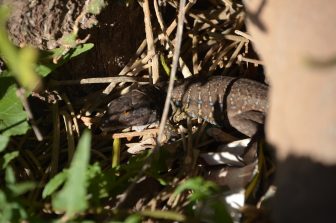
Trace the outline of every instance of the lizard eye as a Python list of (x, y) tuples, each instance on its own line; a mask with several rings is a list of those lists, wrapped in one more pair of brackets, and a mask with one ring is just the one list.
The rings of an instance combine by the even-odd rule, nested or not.
[(175, 105), (178, 107), (182, 106), (181, 105), (181, 101), (175, 101)]

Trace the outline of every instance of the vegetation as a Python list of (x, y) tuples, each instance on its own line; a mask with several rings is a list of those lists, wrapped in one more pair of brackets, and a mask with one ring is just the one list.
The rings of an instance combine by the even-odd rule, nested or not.
[[(6, 21), (9, 15), (8, 8), (1, 6), (0, 11), (0, 57), (5, 62), (0, 75), (0, 222), (198, 222), (232, 222), (240, 217), (242, 213), (228, 205), (228, 196), (235, 192), (229, 185), (235, 184), (236, 178), (228, 179), (225, 185), (201, 177), (207, 168), (200, 161), (199, 153), (214, 148), (214, 140), (205, 135), (204, 130), (214, 130), (204, 126), (196, 132), (189, 131), (187, 136), (183, 135), (174, 142), (167, 143), (158, 148), (152, 134), (133, 137), (130, 142), (122, 137), (98, 134), (89, 129), (90, 124), (86, 124), (82, 110), (85, 104), (78, 101), (94, 103), (98, 97), (90, 98), (96, 89), (89, 89), (89, 94), (82, 94), (82, 89), (75, 91), (73, 87), (67, 88), (69, 79), (60, 76), (60, 68), (94, 48), (94, 44), (77, 41), (79, 29), (69, 35), (69, 41), (62, 46), (51, 50), (41, 50), (31, 47), (19, 48), (10, 41), (6, 29)], [(178, 78), (187, 77), (191, 74), (225, 72), (229, 73), (256, 70), (247, 61), (247, 55), (251, 54), (249, 39), (235, 33), (244, 30), (242, 3), (227, 1), (220, 3), (213, 1), (210, 8), (201, 4), (194, 10), (186, 11), (186, 21), (183, 34)], [(144, 70), (151, 69), (153, 79), (167, 78), (171, 71), (172, 59), (170, 55), (174, 50), (170, 26), (165, 26), (160, 16), (156, 15), (154, 24), (145, 24), (147, 49), (136, 55), (122, 70), (120, 74), (135, 74), (146, 77)], [(253, 155), (257, 157), (249, 165), (233, 168), (237, 177), (247, 171), (251, 175), (244, 185), (247, 189), (240, 193), (246, 201), (251, 200), (251, 204), (256, 205), (265, 190), (269, 176), (270, 163), (263, 151), (263, 147), (258, 144)], [(178, 4), (174, 1), (164, 1), (167, 5), (167, 17), (177, 12)], [(90, 13), (99, 14), (101, 9), (105, 5), (104, 1), (95, 1), (98, 5), (89, 5)], [(112, 93), (124, 91), (130, 85), (119, 83)], [(139, 1), (144, 9), (144, 17), (148, 16), (145, 8), (148, 0)], [(249, 219), (253, 219), (259, 212), (249, 213)], [(130, 154), (129, 148), (139, 150), (134, 154)], [(132, 1), (126, 3), (122, 1), (117, 4), (138, 4)], [(175, 18), (169, 18), (167, 21), (174, 25)], [(160, 39), (151, 38), (154, 32)], [(186, 7), (193, 7), (191, 0)], [(254, 58), (252, 62), (259, 63)], [(35, 98), (40, 100), (37, 104)]]

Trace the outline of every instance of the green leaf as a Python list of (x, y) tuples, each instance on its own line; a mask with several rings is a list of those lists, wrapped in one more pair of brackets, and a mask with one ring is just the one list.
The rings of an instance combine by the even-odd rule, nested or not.
[(0, 134), (0, 152), (4, 151), (9, 141), (9, 137), (5, 135)]
[(71, 218), (77, 213), (84, 211), (88, 207), (88, 203), (86, 195), (87, 188), (88, 184), (87, 179), (87, 172), (86, 172), (89, 163), (91, 136), (90, 132), (85, 131), (80, 139), (69, 170), (67, 180), (64, 186), (60, 192), (52, 199), (52, 204), (54, 209), (61, 211), (65, 211), (67, 216)]
[(18, 196), (23, 194), (35, 188), (36, 184), (33, 182), (23, 182), (25, 183), (14, 184), (10, 184), (6, 186), (10, 189), (14, 196)]
[(7, 167), (6, 169), (5, 176), (5, 180), (7, 185), (14, 184), (16, 181), (14, 172), (12, 168), (11, 167)]
[(81, 54), (93, 48), (94, 46), (94, 44), (92, 43), (85, 43), (87, 44), (82, 44), (77, 46), (71, 50), (66, 54), (62, 57), (64, 57), (64, 61), (62, 62), (66, 62), (75, 57), (76, 57)]
[(58, 189), (59, 189), (62, 184), (63, 186), (63, 184), (67, 178), (68, 174), (68, 172), (69, 171), (65, 170), (59, 173), (55, 176), (46, 184), (42, 194), (42, 198), (46, 198), (46, 197), (51, 195), (53, 193)]
[[(63, 56), (64, 48), (58, 48), (48, 51), (43, 51), (41, 54), (38, 65), (36, 67), (36, 73), (43, 77), (47, 76), (50, 73), (59, 67), (73, 58), (93, 48), (95, 44), (89, 43), (85, 43), (87, 44), (82, 44), (75, 47), (75, 48), (71, 49), (65, 54)], [(59, 57), (61, 57), (60, 58), (57, 64), (53, 63), (53, 59)]]
[[(38, 53), (36, 49), (30, 47), (26, 47), (19, 50), (17, 56), (19, 57), (16, 59), (16, 68), (10, 67), (11, 71), (12, 69), (18, 81), (22, 86), (29, 90), (33, 90), (38, 84), (40, 80), (39, 76), (35, 73), (35, 69), (36, 63), (38, 57)], [(18, 67), (17, 65), (18, 63), (19, 65)]]
[(104, 171), (102, 171), (100, 166), (98, 162), (93, 163), (95, 164), (89, 165), (89, 166), (87, 170), (88, 179), (91, 179), (89, 180), (93, 179), (98, 176), (104, 173), (102, 172)]
[(4, 6), (0, 6), (0, 54), (5, 60), (7, 65), (12, 72), (15, 77), (22, 86), (29, 90), (34, 89), (38, 84), (40, 80), (38, 76), (35, 73), (34, 69), (35, 63), (37, 59), (37, 53), (36, 49), (31, 48), (27, 47), (21, 49), (13, 45), (8, 38), (6, 30), (6, 21), (8, 14), (9, 8)]
[(28, 130), (29, 126), (27, 122), (27, 116), (18, 97), (16, 95), (16, 87), (14, 79), (11, 77), (2, 77), (1, 75), (0, 80), (0, 133), (4, 136), (19, 135), (24, 134)]
[(11, 206), (7, 200), (6, 195), (3, 191), (0, 190), (0, 222), (10, 222), (10, 221), (12, 217), (12, 213)]
[(216, 184), (210, 181), (207, 181), (200, 177), (196, 177), (187, 180), (182, 184), (177, 187), (174, 193), (177, 194), (181, 193), (186, 190), (191, 190), (194, 192), (190, 195), (189, 200), (192, 201), (203, 200), (207, 198), (215, 192), (218, 188)]
[(115, 186), (115, 182), (116, 178), (114, 169), (111, 169), (103, 171), (102, 170), (98, 162), (96, 162), (88, 167), (87, 173), (88, 177), (89, 184), (88, 191), (90, 194), (90, 203), (93, 205), (99, 206), (101, 199), (104, 198), (111, 196), (111, 190), (115, 191), (117, 191), (113, 189), (113, 186)]
[(22, 205), (17, 201), (9, 201), (9, 199), (7, 199), (6, 194), (2, 191), (0, 189), (0, 222), (24, 222), (24, 219), (27, 219), (28, 215), (26, 211)]
[(222, 203), (219, 201), (212, 203), (210, 206), (212, 209), (214, 213), (213, 218), (213, 222), (218, 222), (233, 223), (233, 221), (229, 212), (227, 208), (224, 203)]
[(137, 214), (133, 214), (131, 215), (125, 219), (124, 223), (140, 223), (141, 221), (141, 216)]
[(98, 15), (102, 9), (103, 8), (108, 4), (103, 0), (93, 0), (92, 2), (91, 0), (88, 6), (88, 12), (93, 14)]
[(2, 168), (5, 169), (12, 160), (19, 156), (19, 151), (12, 151), (14, 152), (6, 153), (3, 157), (4, 162)]
[(58, 67), (60, 66), (58, 64), (54, 64), (50, 62), (50, 64), (46, 65), (48, 64), (39, 64), (37, 65), (35, 70), (37, 74), (38, 74), (43, 77), (45, 77), (53, 71)]
[(164, 70), (168, 77), (170, 74), (170, 69), (165, 60), (165, 58), (163, 54), (160, 54), (160, 61), (162, 66)]

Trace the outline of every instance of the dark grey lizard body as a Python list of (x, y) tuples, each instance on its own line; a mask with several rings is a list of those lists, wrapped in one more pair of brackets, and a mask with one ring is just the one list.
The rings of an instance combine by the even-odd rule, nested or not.
[[(213, 124), (221, 126), (225, 123), (228, 123), (240, 132), (248, 136), (254, 135), (257, 131), (258, 125), (263, 124), (265, 115), (267, 108), (267, 86), (258, 82), (247, 79), (243, 79), (224, 76), (214, 76), (202, 81), (195, 79), (190, 79), (175, 87), (172, 93), (172, 99), (173, 103), (189, 116), (196, 118), (200, 118)], [(117, 99), (111, 102), (108, 110), (105, 116), (104, 125), (107, 126), (111, 123), (127, 123), (132, 124), (137, 123), (138, 125), (149, 124), (141, 120), (153, 120), (151, 119), (142, 117), (154, 114), (158, 114), (157, 108), (164, 104), (161, 99), (152, 99), (156, 95), (148, 94), (144, 89), (144, 93), (141, 93), (139, 99), (143, 100), (143, 102), (137, 100), (133, 103), (126, 103), (129, 101), (134, 101), (134, 95), (140, 94), (132, 91), (126, 95), (122, 96), (123, 99)], [(175, 114), (174, 120), (178, 121), (183, 118), (182, 114)], [(128, 116), (123, 117), (126, 113)]]
[[(264, 123), (264, 117), (268, 107), (267, 96), (267, 86), (261, 83), (247, 79), (242, 79), (224, 76), (213, 76), (205, 81), (197, 82), (190, 81), (175, 87), (172, 93), (172, 101), (186, 113), (191, 117), (204, 119), (207, 122), (221, 126), (226, 122), (229, 122), (231, 126), (247, 136), (251, 136), (255, 134), (259, 125)], [(174, 119), (178, 120), (179, 116)]]

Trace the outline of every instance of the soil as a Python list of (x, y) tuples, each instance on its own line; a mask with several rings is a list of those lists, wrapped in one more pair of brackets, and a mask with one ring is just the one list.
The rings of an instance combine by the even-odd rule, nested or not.
[[(94, 74), (94, 76), (102, 76), (114, 74), (120, 70), (134, 53), (139, 43), (144, 38), (143, 17), (142, 10), (138, 4), (133, 4), (126, 6), (125, 2), (111, 1), (98, 16), (85, 12), (85, 1), (81, 0), (73, 0), (67, 1), (59, 0), (45, 1), (41, 0), (33, 1), (9, 0), (0, 0), (0, 3), (10, 4), (11, 11), (7, 26), (10, 38), (17, 45), (22, 47), (27, 45), (31, 45), (44, 50), (57, 48), (63, 45), (62, 38), (76, 29), (79, 28), (79, 39), (83, 39), (90, 36), (87, 42), (94, 43), (94, 49), (77, 59), (73, 60), (62, 71), (76, 75)], [(76, 19), (81, 18), (77, 28), (76, 20)]]

